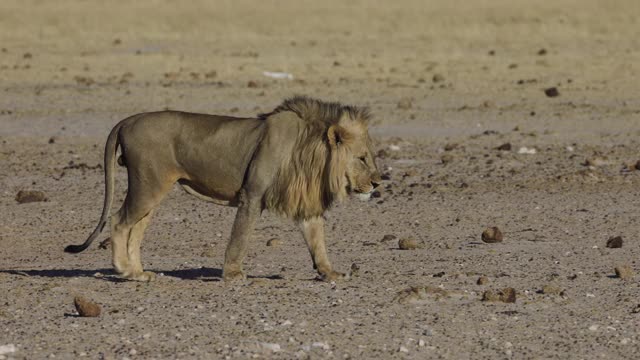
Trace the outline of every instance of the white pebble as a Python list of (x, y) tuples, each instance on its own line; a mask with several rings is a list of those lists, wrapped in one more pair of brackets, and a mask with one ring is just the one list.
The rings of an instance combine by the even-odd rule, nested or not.
[(330, 348), (330, 347), (327, 343), (323, 342), (315, 342), (311, 345), (312, 347), (321, 348), (325, 350), (329, 350)]
[(399, 352), (408, 353), (409, 351), (406, 347), (402, 346), (400, 346), (399, 351)]
[(423, 339), (420, 339), (418, 343), (418, 344), (420, 347), (424, 347), (426, 343), (425, 342)]
[(400, 150), (400, 146), (396, 145), (393, 145), (393, 144), (389, 146), (389, 149), (393, 151), (398, 151)]
[(537, 152), (538, 151), (534, 148), (521, 147), (518, 151), (518, 154), (536, 154)]
[(592, 325), (589, 328), (590, 331), (597, 331), (599, 327), (599, 325), (594, 325), (596, 324)]
[(0, 355), (10, 354), (16, 352), (16, 348), (14, 344), (7, 344), (9, 345), (4, 345), (0, 346)]
[(281, 350), (281, 349), (280, 345), (276, 343), (265, 343), (267, 342), (259, 344), (264, 348), (275, 352), (277, 352)]
[(620, 342), (620, 344), (625, 345), (627, 345), (630, 341), (630, 339), (628, 338), (623, 338)]

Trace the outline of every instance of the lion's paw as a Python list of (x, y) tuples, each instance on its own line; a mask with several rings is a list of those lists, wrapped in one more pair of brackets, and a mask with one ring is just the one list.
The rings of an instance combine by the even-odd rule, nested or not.
[(138, 273), (123, 276), (125, 279), (135, 281), (146, 282), (150, 282), (154, 280), (155, 280), (156, 274), (152, 272), (146, 271)]
[(246, 275), (243, 271), (239, 270), (233, 270), (231, 271), (224, 271), (223, 274), (223, 280), (229, 282), (246, 280)]
[(341, 272), (333, 271), (333, 270), (327, 273), (323, 273), (319, 274), (319, 279), (323, 281), (330, 282), (334, 281), (347, 280), (351, 277), (347, 274)]

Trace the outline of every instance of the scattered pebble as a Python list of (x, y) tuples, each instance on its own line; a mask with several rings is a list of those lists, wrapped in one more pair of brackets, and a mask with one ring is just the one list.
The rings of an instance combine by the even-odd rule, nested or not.
[(481, 236), (482, 241), (486, 243), (493, 243), (502, 242), (503, 240), (503, 235), (500, 229), (499, 228), (494, 226), (495, 227), (491, 227), (484, 230)]
[(441, 163), (446, 165), (447, 164), (452, 162), (453, 160), (453, 156), (449, 154), (445, 154), (441, 156)]
[(430, 297), (435, 300), (450, 296), (450, 294), (448, 291), (438, 287), (428, 286), (413, 286), (399, 292), (396, 296), (394, 300), (401, 304), (413, 304), (423, 302), (429, 299)]
[(358, 264), (354, 263), (352, 263), (350, 270), (350, 275), (353, 276), (358, 276), (359, 274), (360, 268)]
[(485, 285), (489, 283), (489, 281), (488, 277), (484, 276), (480, 276), (477, 280), (476, 284), (479, 285)]
[(547, 54), (547, 50), (543, 48), (541, 49), (537, 52), (537, 55), (542, 56), (546, 55)]
[(81, 296), (76, 296), (74, 299), (74, 304), (80, 316), (85, 317), (97, 317), (101, 314), (101, 309), (99, 305), (88, 300)]
[(409, 353), (409, 350), (404, 346), (400, 346), (399, 351), (399, 352), (408, 353)]
[(54, 136), (53, 136), (49, 138), (48, 143), (49, 144), (53, 144), (55, 143), (57, 138)]
[(507, 142), (497, 147), (497, 150), (504, 151), (511, 151), (512, 147), (511, 143), (509, 143)]
[(596, 324), (592, 325), (589, 328), (590, 331), (597, 331), (599, 329), (599, 325), (594, 325)]
[(447, 151), (451, 151), (458, 148), (459, 146), (459, 144), (457, 143), (448, 143), (444, 146), (444, 150)]
[(268, 240), (266, 244), (267, 246), (274, 247), (281, 246), (283, 243), (283, 241), (277, 238), (273, 238), (269, 240)]
[(547, 97), (555, 97), (559, 96), (559, 92), (557, 88), (555, 87), (551, 87), (546, 89), (545, 88), (544, 92)]
[(268, 343), (264, 342), (259, 344), (261, 345), (260, 346), (265, 349), (269, 350), (273, 352), (277, 352), (281, 350), (281, 348), (279, 344), (275, 343)]
[(621, 248), (623, 245), (623, 240), (621, 236), (616, 236), (607, 240), (606, 245), (607, 248)]
[(622, 265), (614, 268), (614, 270), (617, 277), (623, 280), (632, 279), (634, 276), (634, 272), (632, 268), (628, 265)]
[(489, 301), (496, 302), (496, 301), (508, 303), (516, 303), (516, 290), (512, 288), (505, 288), (498, 291), (488, 290), (483, 293), (482, 301)]
[(106, 250), (111, 244), (111, 238), (107, 238), (101, 242), (100, 243), (98, 247), (100, 249)]
[(407, 237), (409, 238), (403, 238), (398, 241), (398, 245), (401, 250), (413, 250), (418, 248), (418, 244), (416, 240), (412, 237)]
[(438, 83), (444, 81), (445, 79), (443, 75), (439, 74), (435, 74), (434, 76), (433, 74), (432, 80), (434, 83)]
[(636, 306), (634, 309), (633, 308), (631, 312), (635, 314), (636, 314), (640, 313), (640, 304), (639, 304), (637, 305)]
[(1, 345), (0, 348), (0, 355), (5, 355), (14, 353), (17, 350), (15, 345), (13, 344), (8, 344), (6, 345)]
[(412, 103), (411, 99), (406, 98), (402, 98), (397, 104), (397, 108), (399, 109), (403, 109), (404, 110), (412, 108)]
[(537, 150), (534, 148), (521, 147), (518, 151), (518, 154), (528, 154), (532, 155), (537, 153)]
[(605, 166), (609, 164), (609, 162), (606, 158), (600, 157), (595, 157), (591, 158), (587, 158), (583, 164), (584, 166), (593, 167), (598, 167)]
[(46, 196), (43, 191), (26, 190), (22, 190), (17, 193), (15, 200), (21, 204), (26, 203), (47, 201), (48, 200)]
[(390, 234), (385, 234), (381, 240), (381, 242), (385, 242), (393, 240), (397, 238), (397, 236)]
[(249, 82), (248, 80), (247, 87), (250, 88), (256, 88), (258, 87), (258, 83), (256, 81), (250, 80)]
[(636, 170), (640, 170), (640, 160), (638, 160), (635, 164), (635, 168)]
[(563, 291), (560, 287), (554, 285), (548, 284), (547, 284), (543, 286), (540, 292), (543, 294), (550, 295), (562, 295)]
[(202, 257), (206, 257), (210, 258), (215, 257), (216, 253), (214, 248), (212, 247), (207, 247), (201, 254)]

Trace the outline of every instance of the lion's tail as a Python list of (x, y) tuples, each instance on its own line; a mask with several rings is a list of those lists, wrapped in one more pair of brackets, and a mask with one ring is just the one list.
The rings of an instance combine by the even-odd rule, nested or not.
[(100, 221), (95, 229), (83, 244), (79, 245), (69, 245), (63, 250), (68, 253), (78, 253), (88, 248), (97, 236), (101, 233), (107, 222), (113, 201), (114, 193), (114, 173), (116, 158), (116, 153), (119, 142), (119, 132), (124, 122), (123, 120), (113, 128), (108, 137), (105, 147), (104, 161), (105, 181), (105, 191), (104, 204)]

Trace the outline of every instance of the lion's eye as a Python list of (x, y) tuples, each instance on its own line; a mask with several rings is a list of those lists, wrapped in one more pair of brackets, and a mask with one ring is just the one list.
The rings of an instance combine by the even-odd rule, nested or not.
[(359, 160), (363, 162), (364, 163), (366, 163), (366, 157), (362, 156), (363, 157), (359, 157)]

